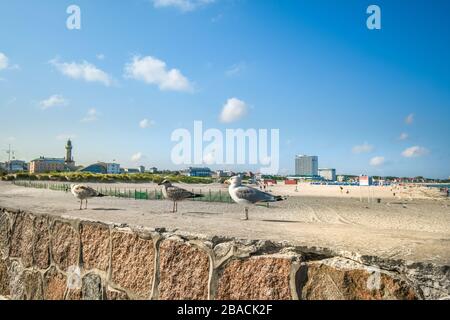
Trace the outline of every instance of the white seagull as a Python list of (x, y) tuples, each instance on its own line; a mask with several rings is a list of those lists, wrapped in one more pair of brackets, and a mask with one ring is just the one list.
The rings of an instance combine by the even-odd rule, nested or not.
[(86, 210), (87, 208), (87, 203), (89, 198), (96, 197), (102, 197), (106, 196), (98, 192), (94, 189), (88, 186), (84, 185), (79, 185), (71, 184), (71, 192), (74, 196), (80, 200), (80, 210), (82, 210), (82, 204), (84, 199), (86, 203), (85, 208)]
[(231, 198), (238, 204), (245, 205), (245, 218), (242, 220), (248, 220), (248, 205), (263, 202), (274, 202), (281, 201), (286, 199), (285, 197), (275, 196), (270, 194), (248, 186), (243, 186), (241, 177), (235, 176), (229, 179), (230, 184), (228, 190)]
[(177, 210), (177, 202), (182, 200), (202, 197), (204, 196), (200, 194), (196, 194), (179, 187), (173, 186), (169, 180), (166, 179), (157, 185), (161, 185), (163, 186), (162, 191), (163, 194), (165, 199), (168, 199), (173, 201), (173, 208), (172, 212), (176, 212)]

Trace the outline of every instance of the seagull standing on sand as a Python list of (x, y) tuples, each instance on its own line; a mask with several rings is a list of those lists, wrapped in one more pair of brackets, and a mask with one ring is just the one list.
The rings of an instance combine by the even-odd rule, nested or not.
[(281, 201), (286, 199), (285, 197), (277, 196), (272, 195), (254, 188), (242, 185), (242, 180), (240, 176), (235, 176), (229, 179), (230, 185), (228, 189), (231, 198), (237, 203), (245, 206), (245, 218), (242, 220), (248, 220), (248, 205), (257, 203), (262, 202), (272, 202)]
[(202, 197), (204, 196), (200, 194), (196, 194), (179, 187), (173, 186), (169, 180), (166, 179), (157, 185), (161, 185), (163, 186), (162, 191), (163, 194), (165, 199), (168, 199), (173, 201), (173, 208), (172, 213), (177, 212), (177, 202), (180, 201), (187, 199), (191, 199), (195, 198)]
[(80, 200), (80, 210), (82, 210), (82, 204), (84, 199), (86, 204), (84, 209), (88, 209), (87, 208), (88, 199), (94, 197), (102, 197), (106, 196), (98, 192), (94, 189), (88, 186), (77, 184), (79, 185), (72, 184), (71, 187), (71, 192), (74, 196)]

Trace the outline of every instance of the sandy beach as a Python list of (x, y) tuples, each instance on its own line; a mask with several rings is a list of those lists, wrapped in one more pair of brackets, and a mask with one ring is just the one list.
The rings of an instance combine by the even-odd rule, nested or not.
[[(14, 186), (10, 183), (2, 182), (0, 186), (0, 207), (7, 207), (35, 212), (146, 226), (154, 228), (160, 227), (199, 234), (279, 241), (289, 241), (299, 245), (327, 248), (333, 250), (354, 252), (358, 254), (376, 255), (380, 257), (446, 264), (450, 264), (450, 215), (449, 200), (440, 195), (438, 191), (423, 187), (402, 189), (395, 198), (388, 187), (377, 187), (373, 194), (382, 199), (380, 203), (374, 202), (367, 203), (367, 197), (359, 198), (357, 187), (349, 187), (350, 193), (340, 192), (339, 187), (333, 186), (314, 186), (300, 185), (297, 193), (294, 186), (273, 186), (268, 189), (275, 193), (289, 196), (286, 201), (267, 206), (255, 206), (250, 209), (250, 221), (240, 221), (243, 213), (243, 208), (235, 204), (185, 201), (179, 204), (179, 213), (172, 214), (170, 201), (124, 199), (109, 197), (93, 199), (89, 202), (89, 209), (80, 211), (78, 202), (70, 193)], [(102, 187), (151, 189), (158, 187), (153, 184), (115, 184)], [(227, 190), (225, 185), (188, 185), (189, 189), (199, 190), (214, 189)]]

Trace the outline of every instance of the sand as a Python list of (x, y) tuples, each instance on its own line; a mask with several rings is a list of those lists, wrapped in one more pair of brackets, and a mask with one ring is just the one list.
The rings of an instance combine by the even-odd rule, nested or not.
[[(308, 183), (303, 183), (296, 185), (288, 185), (282, 184), (269, 185), (266, 191), (285, 196), (304, 197), (328, 197), (350, 199), (356, 198), (361, 201), (376, 201), (377, 198), (384, 199), (391, 201), (397, 200), (402, 201), (410, 201), (416, 199), (420, 199), (441, 200), (446, 198), (445, 194), (440, 192), (438, 188), (431, 188), (418, 184), (411, 184), (407, 185), (359, 187), (360, 186), (343, 186), (341, 191), (340, 186), (326, 185), (312, 185)], [(139, 190), (151, 192), (155, 190), (160, 190), (160, 186), (154, 183), (86, 183), (89, 185), (97, 188), (125, 190)], [(227, 193), (227, 185), (218, 183), (206, 184), (187, 184), (179, 183), (178, 186), (182, 187), (195, 192), (207, 192), (208, 190), (215, 191), (221, 190), (222, 192)], [(60, 182), (49, 182), (53, 184), (57, 184)]]
[[(179, 212), (174, 214), (170, 212), (172, 205), (167, 201), (134, 200), (108, 197), (92, 199), (89, 203), (89, 209), (80, 211), (78, 201), (69, 193), (40, 189), (19, 187), (6, 182), (0, 182), (0, 207), (8, 207), (42, 213), (83, 218), (153, 227), (162, 227), (211, 236), (216, 235), (250, 239), (285, 240), (297, 245), (326, 248), (337, 251), (347, 251), (359, 254), (375, 255), (383, 258), (400, 259), (450, 265), (450, 201), (435, 190), (424, 187), (409, 187), (397, 189), (395, 198), (390, 187), (376, 187), (372, 189), (373, 199), (380, 198), (381, 204), (374, 201), (368, 202), (367, 193), (360, 198), (361, 191), (356, 187), (345, 187), (342, 194), (338, 186), (321, 186), (299, 185), (297, 193), (294, 186), (277, 185), (268, 188), (274, 193), (289, 196), (286, 201), (271, 204), (269, 208), (260, 205), (250, 208), (250, 221), (239, 220), (243, 215), (243, 208), (234, 204), (185, 201), (178, 206)], [(102, 187), (142, 189), (151, 190), (158, 187), (153, 184), (101, 184)], [(200, 190), (214, 189), (226, 191), (226, 186), (215, 184), (200, 186), (187, 185), (189, 189)]]

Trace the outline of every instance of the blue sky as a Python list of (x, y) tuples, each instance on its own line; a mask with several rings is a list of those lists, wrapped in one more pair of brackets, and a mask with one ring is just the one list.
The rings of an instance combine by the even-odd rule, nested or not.
[[(448, 1), (399, 1), (321, 0), (317, 1), (161, 0), (109, 1), (105, 0), (47, 1), (0, 1), (0, 132), (1, 162), (8, 157), (4, 151), (11, 142), (18, 158), (30, 160), (41, 155), (63, 157), (65, 137), (73, 137), (75, 161), (82, 164), (115, 160), (126, 167), (141, 165), (175, 169), (169, 156), (175, 143), (170, 141), (172, 131), (179, 128), (193, 129), (193, 120), (202, 120), (205, 128), (280, 128), (280, 173), (293, 173), (295, 154), (319, 155), (319, 167), (335, 167), (338, 173), (414, 176), (419, 175), (440, 178), (450, 177), (450, 90), (450, 26)], [(233, 98), (242, 103), (246, 111), (224, 123), (220, 117), (226, 102)], [(366, 9), (372, 3), (381, 7), (382, 30), (368, 30)], [(67, 7), (76, 3), (81, 9), (81, 30), (66, 29)]]

